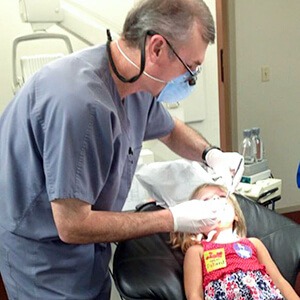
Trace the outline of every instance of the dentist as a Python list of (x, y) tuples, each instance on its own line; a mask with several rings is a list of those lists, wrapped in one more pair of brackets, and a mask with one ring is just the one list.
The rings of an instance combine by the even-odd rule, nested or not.
[[(216, 214), (199, 201), (188, 201), (172, 208), (154, 212), (133, 213), (121, 211), (131, 185), (143, 140), (158, 139), (179, 155), (190, 160), (204, 161), (223, 176), (229, 186), (232, 182), (232, 175), (240, 162), (240, 155), (236, 153), (225, 153), (210, 145), (206, 139), (180, 121), (172, 119), (160, 102), (176, 102), (183, 99), (191, 92), (197, 81), (208, 45), (215, 40), (215, 29), (213, 19), (207, 5), (201, 0), (145, 0), (137, 4), (128, 14), (120, 40), (113, 41), (108, 30), (108, 44), (89, 48), (48, 64), (27, 81), (0, 117), (0, 270), (9, 298), (26, 300), (41, 299), (85, 299), (110, 300), (110, 280), (108, 265), (111, 255), (110, 242), (133, 238), (159, 232), (178, 231), (198, 232), (204, 227), (216, 225)], [(234, 184), (240, 180), (243, 171), (241, 167)]]

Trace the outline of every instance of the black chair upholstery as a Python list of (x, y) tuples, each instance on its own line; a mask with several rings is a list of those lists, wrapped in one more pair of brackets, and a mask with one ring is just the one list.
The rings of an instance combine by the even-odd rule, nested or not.
[[(123, 299), (133, 300), (142, 299), (174, 299), (178, 300), (185, 299), (183, 284), (183, 275), (182, 270), (183, 256), (180, 250), (174, 250), (169, 246), (169, 233), (162, 233), (125, 241), (118, 243), (114, 256), (113, 265), (113, 276), (116, 287)], [(297, 275), (300, 270), (300, 225), (277, 213), (244, 197), (237, 195), (238, 200), (245, 216), (248, 230), (248, 236), (257, 237), (265, 244), (278, 267), (285, 278), (294, 286), (295, 284)], [(150, 211), (162, 209), (153, 202), (149, 202), (137, 210), (142, 211)]]

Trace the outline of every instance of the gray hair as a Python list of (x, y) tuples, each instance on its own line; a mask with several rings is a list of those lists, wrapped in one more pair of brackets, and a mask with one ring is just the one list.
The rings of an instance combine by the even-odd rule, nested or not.
[(149, 30), (155, 31), (165, 37), (168, 41), (174, 45), (183, 44), (190, 38), (190, 33), (195, 23), (200, 25), (201, 30), (200, 33), (204, 41), (212, 44), (215, 40), (215, 27), (213, 18), (209, 9), (203, 0), (141, 0), (128, 14), (123, 27), (122, 37), (126, 40), (129, 45), (135, 47), (139, 47), (144, 40), (145, 36)]

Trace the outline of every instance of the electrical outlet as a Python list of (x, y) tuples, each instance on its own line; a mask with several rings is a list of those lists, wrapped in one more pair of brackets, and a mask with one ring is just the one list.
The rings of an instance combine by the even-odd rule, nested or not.
[(265, 66), (261, 67), (261, 80), (262, 82), (266, 82), (270, 81), (270, 68), (268, 66)]

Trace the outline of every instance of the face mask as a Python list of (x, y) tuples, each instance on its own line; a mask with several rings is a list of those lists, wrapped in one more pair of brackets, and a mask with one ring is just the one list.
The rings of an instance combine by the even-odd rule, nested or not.
[(160, 93), (157, 97), (156, 100), (159, 102), (171, 103), (175, 103), (180, 101), (188, 97), (194, 89), (195, 85), (189, 85), (188, 79), (191, 75), (187, 72), (183, 74), (168, 82), (167, 84)]
[[(148, 77), (155, 81), (163, 83), (167, 83), (166, 85), (160, 93), (156, 98), (157, 102), (176, 103), (184, 99), (189, 96), (194, 89), (195, 85), (190, 85), (188, 81), (190, 77), (189, 71), (183, 74), (168, 82), (155, 77), (151, 75), (144, 71), (143, 70), (143, 74)], [(139, 68), (122, 50), (119, 45), (118, 41), (116, 41), (117, 48), (126, 60), (130, 63), (136, 68), (139, 69)]]

